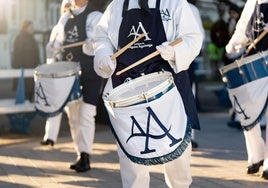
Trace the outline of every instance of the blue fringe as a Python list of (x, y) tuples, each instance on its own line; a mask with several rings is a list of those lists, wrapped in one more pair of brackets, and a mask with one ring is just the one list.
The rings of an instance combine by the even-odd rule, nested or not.
[[(181, 156), (191, 142), (192, 134), (191, 121), (190, 123), (189, 118), (187, 118), (187, 123), (186, 128), (185, 135), (180, 145), (171, 153), (163, 156), (147, 159), (135, 157), (131, 155), (128, 154), (119, 141), (119, 139), (115, 132), (112, 125), (110, 121), (110, 125), (113, 133), (115, 137), (118, 142), (117, 142), (120, 146), (120, 147), (127, 157), (133, 162), (139, 164), (146, 165), (146, 166), (162, 164), (169, 162), (176, 159)], [(107, 110), (106, 112), (108, 113)]]

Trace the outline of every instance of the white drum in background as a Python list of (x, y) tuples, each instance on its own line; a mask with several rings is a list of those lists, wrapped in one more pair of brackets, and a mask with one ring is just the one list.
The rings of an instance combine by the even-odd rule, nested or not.
[(132, 80), (127, 80), (126, 82), (107, 93), (104, 93), (103, 98), (109, 117), (113, 132), (119, 145), (129, 159), (136, 163), (146, 165), (151, 165), (162, 164), (177, 158), (182, 154), (190, 142), (191, 136), (191, 128), (186, 115), (183, 102), (175, 84), (171, 72), (156, 72), (136, 78)]
[(66, 104), (70, 101), (75, 100), (81, 97), (80, 84), (79, 71), (80, 73), (80, 67), (79, 63), (66, 61), (63, 61), (50, 64), (44, 64), (39, 66), (35, 68), (34, 76), (35, 84), (35, 106), (38, 113), (45, 116), (54, 116), (61, 112)]
[(221, 73), (224, 82), (226, 83), (230, 100), (232, 104), (233, 108), (237, 115), (241, 123), (243, 129), (248, 130), (255, 126), (258, 121), (260, 120), (266, 109), (268, 103), (267, 99), (268, 93), (268, 50), (266, 51), (257, 53), (237, 60), (231, 64), (224, 66), (219, 69)]

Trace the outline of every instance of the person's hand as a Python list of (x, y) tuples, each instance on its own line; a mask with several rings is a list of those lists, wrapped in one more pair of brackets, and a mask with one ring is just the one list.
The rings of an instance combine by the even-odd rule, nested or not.
[(169, 42), (165, 42), (160, 45), (156, 46), (156, 49), (159, 51), (162, 58), (167, 61), (174, 61), (175, 59), (175, 51), (173, 47), (169, 45)]
[(91, 39), (87, 38), (85, 42), (85, 44), (83, 44), (82, 49), (85, 54), (92, 56), (94, 55), (94, 41)]
[(116, 61), (111, 59), (111, 57), (109, 56), (95, 56), (94, 61), (94, 69), (96, 73), (100, 76), (104, 78), (109, 78), (113, 73), (116, 67)]
[(59, 52), (58, 48), (55, 47), (53, 42), (49, 42), (46, 46), (46, 52), (47, 58), (55, 58), (55, 57)]
[(236, 59), (242, 56), (243, 54), (246, 50), (246, 48), (240, 45), (234, 45), (228, 44), (226, 47), (226, 57), (229, 59)]

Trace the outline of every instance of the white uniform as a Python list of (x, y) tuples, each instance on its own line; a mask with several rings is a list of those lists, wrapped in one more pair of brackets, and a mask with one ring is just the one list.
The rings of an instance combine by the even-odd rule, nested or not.
[[(90, 154), (92, 153), (92, 147), (94, 136), (95, 128), (95, 124), (96, 106), (86, 103), (80, 100), (69, 102), (65, 108), (69, 121), (71, 132), (72, 137), (74, 141), (74, 145), (78, 155), (83, 152)], [(94, 55), (93, 44), (94, 26), (96, 26), (102, 15), (102, 13), (97, 11), (92, 11), (87, 17), (86, 24), (86, 28), (87, 36), (86, 43), (83, 47), (83, 52), (88, 55)], [(69, 13), (65, 13), (60, 17), (58, 24), (54, 27), (56, 31), (52, 32), (53, 37), (50, 38), (49, 46), (53, 43), (53, 46), (56, 47), (61, 46), (64, 40), (64, 27), (67, 21), (71, 16)], [(46, 132), (43, 140), (50, 139), (56, 142), (58, 134), (62, 115), (62, 114), (62, 112), (56, 116), (47, 119), (46, 126)], [(84, 7), (77, 9), (73, 9), (73, 13), (76, 15), (84, 11), (86, 7)], [(56, 60), (53, 58), (48, 58), (48, 63), (53, 62)]]
[[(264, 160), (263, 172), (264, 171), (268, 171), (268, 130), (266, 127), (266, 144), (264, 141), (261, 134), (260, 123), (257, 123), (253, 128), (248, 131), (244, 131), (245, 141), (246, 141), (246, 145), (248, 156), (248, 164), (251, 165), (256, 163), (262, 160)], [(246, 35), (246, 30), (249, 22), (254, 11), (257, 0), (247, 0), (247, 1), (244, 8), (240, 18), (236, 26), (236, 29), (234, 33), (226, 47), (226, 51), (228, 56), (233, 57), (235, 57), (237, 53), (238, 54), (242, 54), (240, 53), (242, 52), (236, 51), (236, 46), (245, 44), (250, 41), (249, 40), (249, 39)], [(259, 5), (260, 4), (264, 3), (268, 3), (268, 0), (258, 0)], [(268, 113), (266, 110), (266, 120), (268, 116)]]
[[(162, 11), (162, 18), (167, 20), (171, 17), (171, 21), (163, 21), (164, 30), (168, 41), (170, 42), (182, 36), (183, 42), (173, 48), (174, 50), (174, 61), (168, 61), (176, 73), (187, 70), (190, 64), (195, 58), (199, 54), (202, 43), (203, 37), (198, 24), (188, 4), (185, 0), (178, 1), (170, 0), (162, 0), (160, 3), (160, 11)], [(118, 49), (119, 29), (122, 19), (123, 0), (113, 0), (106, 10), (96, 29), (96, 53), (94, 61), (94, 68), (98, 75), (109, 79), (106, 85), (104, 93), (108, 92), (113, 88), (110, 76), (112, 75), (115, 69), (115, 62), (105, 61), (105, 57), (111, 56)], [(190, 171), (191, 144), (189, 145), (182, 155), (178, 158), (163, 165), (166, 183), (169, 187), (184, 188), (189, 187), (192, 181)], [(149, 188), (150, 180), (149, 171), (147, 166), (137, 164), (130, 161), (118, 145), (118, 153), (120, 161), (120, 169), (123, 186), (125, 188), (137, 188), (141, 187), (145, 188)], [(139, 8), (138, 0), (130, 0), (128, 9)], [(150, 0), (148, 2), (150, 8), (154, 8), (156, 1)]]

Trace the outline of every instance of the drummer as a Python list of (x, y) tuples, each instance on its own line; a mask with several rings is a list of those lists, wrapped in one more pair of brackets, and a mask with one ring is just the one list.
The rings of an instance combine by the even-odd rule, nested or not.
[[(196, 109), (195, 102), (188, 76), (187, 71), (190, 64), (200, 52), (203, 38), (200, 28), (186, 0), (177, 1), (171, 0), (140, 0), (115, 0), (110, 3), (97, 27), (96, 36), (96, 55), (94, 59), (94, 68), (98, 75), (109, 79), (104, 90), (109, 91), (113, 88), (123, 83), (126, 78), (135, 78), (145, 74), (165, 70), (172, 72), (177, 86), (182, 98), (186, 112), (191, 122), (192, 128), (199, 129), (199, 122)], [(180, 188), (185, 187), (189, 187), (192, 181), (190, 169), (191, 145), (190, 143), (181, 156), (170, 162), (164, 164), (164, 171), (166, 183), (169, 187)], [(150, 188), (150, 181), (149, 171), (147, 166), (134, 163), (123, 153), (119, 146), (118, 150), (120, 165), (120, 170), (123, 188), (136, 187)], [(118, 76), (115, 75), (116, 72), (155, 51), (157, 48), (162, 54)], [(146, 36), (139, 40), (135, 47), (128, 49), (114, 60), (111, 59), (111, 55), (130, 42), (136, 37), (142, 34), (143, 32)], [(181, 37), (184, 40), (173, 48), (167, 44)]]
[[(235, 58), (239, 56), (245, 52), (243, 48), (237, 51), (236, 46), (246, 44), (247, 42), (251, 42), (259, 36), (264, 30), (264, 29), (268, 29), (268, 0), (247, 0), (247, 1), (243, 10), (240, 18), (236, 26), (236, 29), (229, 42), (226, 47), (227, 57), (231, 58)], [(245, 138), (248, 157), (248, 163), (247, 174), (254, 174), (259, 172), (259, 168), (263, 165), (263, 170), (260, 176), (268, 181), (268, 135), (267, 120), (266, 122), (266, 144), (261, 134), (260, 122), (256, 123), (250, 130), (244, 130), (244, 134)], [(265, 35), (255, 46), (248, 54), (244, 54), (244, 56), (254, 54), (268, 49), (268, 35)], [(266, 109), (266, 120), (268, 116), (268, 110)], [(256, 95), (254, 91), (247, 91), (250, 93), (254, 92), (254, 95)], [(266, 107), (267, 109), (267, 100), (266, 102)]]
[[(91, 156), (95, 129), (95, 122), (96, 108), (101, 89), (103, 79), (96, 74), (93, 69), (93, 59), (94, 53), (92, 39), (93, 41), (94, 27), (97, 23), (102, 15), (102, 12), (96, 11), (92, 8), (93, 4), (87, 0), (72, 0), (72, 4), (71, 11), (68, 11), (60, 17), (58, 24), (54, 27), (57, 29), (54, 39), (47, 44), (48, 55), (48, 59), (56, 61), (62, 60), (63, 61), (71, 61), (80, 63), (81, 69), (81, 75), (80, 79), (82, 88), (82, 100), (72, 101), (68, 103), (66, 110), (68, 118), (72, 137), (74, 142), (74, 146), (77, 153), (77, 161), (69, 167), (77, 172), (84, 172), (90, 169), (90, 154)], [(62, 112), (58, 115), (47, 119), (47, 124), (51, 126), (56, 126), (60, 123)], [(81, 41), (85, 41), (85, 44), (77, 47), (66, 48), (61, 53), (57, 49), (58, 46), (73, 44)], [(62, 59), (56, 59), (60, 57)]]
[[(49, 121), (47, 121), (45, 128), (45, 134), (41, 142), (39, 143), (42, 145), (49, 145), (54, 146), (54, 144), (57, 140), (59, 134), (60, 128), (60, 122), (61, 118), (59, 118), (57, 123), (54, 123), (52, 127), (49, 123)], [(62, 0), (61, 7), (61, 11), (60, 9), (61, 15), (62, 15), (67, 12), (68, 12), (68, 10), (72, 5), (72, 4), (71, 0)], [(47, 56), (52, 58), (47, 59), (47, 64), (52, 63), (55, 61), (55, 56), (54, 58), (55, 51), (54, 53), (54, 48), (51, 48), (50, 53), (49, 50), (50, 46), (48, 44), (48, 49)], [(58, 30), (57, 26), (54, 26), (50, 34), (49, 41), (49, 42), (53, 42), (54, 40), (58, 34)]]

